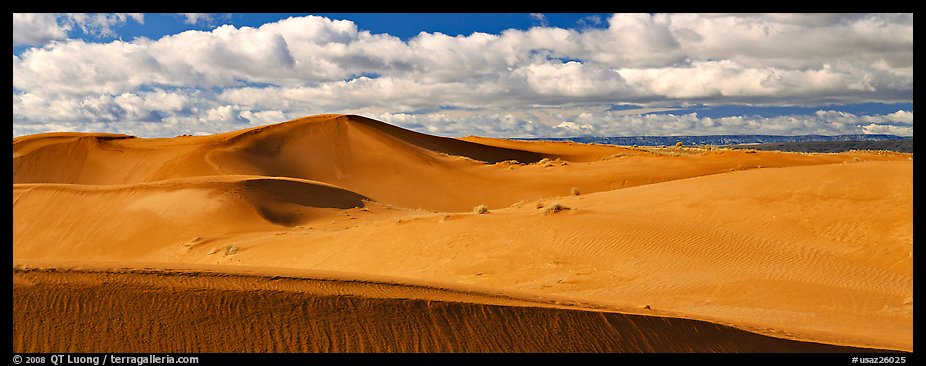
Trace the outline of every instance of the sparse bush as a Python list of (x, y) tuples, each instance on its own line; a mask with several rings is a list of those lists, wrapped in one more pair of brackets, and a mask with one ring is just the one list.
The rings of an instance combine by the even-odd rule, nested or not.
[(676, 149), (677, 148), (679, 148), (683, 147), (683, 142), (679, 141), (675, 144)]
[(487, 206), (483, 204), (480, 204), (473, 209), (473, 212), (477, 214), (485, 214), (489, 213), (489, 210)]
[(615, 154), (609, 155), (601, 159), (602, 160), (609, 160), (625, 156), (627, 156), (627, 154), (623, 153), (619, 153)]
[(569, 210), (569, 208), (559, 203), (554, 203), (554, 204), (544, 209), (544, 214), (547, 215), (558, 212), (564, 210)]
[(573, 195), (577, 196), (581, 194), (581, 192), (578, 187), (571, 187), (570, 192)]
[(536, 203), (536, 208), (539, 209), (543, 208), (544, 206), (544, 204), (542, 200), (541, 200)]
[(548, 158), (544, 158), (539, 161), (535, 163), (533, 163), (537, 165), (548, 166), (552, 165), (552, 160)]
[(231, 255), (237, 253), (238, 249), (238, 247), (234, 245), (227, 245), (224, 247), (225, 251), (225, 255)]

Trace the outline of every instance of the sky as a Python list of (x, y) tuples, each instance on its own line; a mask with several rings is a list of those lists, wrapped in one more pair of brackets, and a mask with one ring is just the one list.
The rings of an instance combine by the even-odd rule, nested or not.
[(13, 15), (13, 136), (59, 131), (108, 132), (147, 137), (210, 134), (269, 124), (320, 113), (358, 114), (420, 132), (442, 136), (539, 137), (752, 134), (797, 135), (880, 134), (913, 136), (913, 14), (578, 14), (568, 13), (442, 14), (360, 13), (288, 14), (115, 13), (95, 14), (17, 13)]

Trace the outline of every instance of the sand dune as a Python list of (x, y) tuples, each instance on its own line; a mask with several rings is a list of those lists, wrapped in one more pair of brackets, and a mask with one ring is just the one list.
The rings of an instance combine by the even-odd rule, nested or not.
[[(749, 168), (833, 163), (852, 158), (845, 155), (750, 154), (742, 151), (693, 152), (653, 151), (612, 146), (588, 146), (565, 143), (538, 142), (529, 150), (518, 148), (527, 142), (510, 142), (511, 146), (502, 146), (494, 139), (483, 139), (472, 142), (424, 135), (358, 116), (320, 115), (278, 124), (211, 136), (168, 139), (119, 138), (103, 134), (48, 134), (18, 138), (13, 141), (13, 183), (124, 184), (141, 183), (174, 178), (219, 175), (247, 175), (292, 177), (327, 183), (350, 190), (380, 202), (408, 208), (438, 211), (468, 211), (481, 203), (493, 208), (506, 207), (519, 201), (567, 195), (574, 186), (587, 193)], [(542, 158), (557, 159), (549, 163), (528, 165), (522, 163), (539, 162)], [(583, 166), (569, 162), (599, 160)]]
[(14, 212), (13, 224), (17, 229), (13, 240), (18, 256), (25, 258), (75, 258), (86, 259), (120, 257), (138, 259), (150, 255), (159, 260), (166, 260), (194, 248), (210, 245), (225, 236), (264, 231), (316, 221), (327, 221), (331, 216), (376, 206), (364, 196), (331, 185), (294, 178), (225, 175), (174, 179), (127, 185), (23, 184), (13, 185)]
[[(446, 290), (469, 286), (493, 298), (402, 297), (396, 288), (345, 298), (343, 290), (321, 294), (307, 286), (278, 295), (256, 285), (235, 293), (234, 287), (212, 287), (200, 307), (168, 310), (154, 319), (181, 311), (212, 320), (208, 308), (222, 307), (242, 320), (280, 307), (243, 310), (249, 299), (273, 297), (276, 304), (299, 299), (316, 311), (339, 319), (341, 328), (396, 336), (398, 328), (354, 324), (373, 315), (335, 313), (332, 307), (346, 302), (384, 317), (401, 317), (401, 329), (415, 329), (415, 340), (355, 339), (313, 323), (295, 323), (288, 333), (307, 327), (315, 331), (228, 346), (240, 350), (375, 350), (530, 351), (540, 349), (555, 351), (816, 351), (806, 342), (912, 351), (912, 154), (865, 151), (825, 154), (683, 148), (640, 148), (479, 138), (451, 139), (420, 134), (359, 116), (323, 115), (209, 136), (145, 139), (120, 135), (63, 133), (25, 136), (13, 140), (13, 263), (48, 261), (53, 264), (103, 262), (114, 268), (128, 268), (211, 265), (230, 273), (241, 266), (346, 273), (345, 278), (401, 278)], [(47, 311), (59, 311), (103, 293), (143, 314), (151, 304), (130, 302), (141, 289), (172, 283), (163, 274), (22, 272), (14, 269), (17, 291), (14, 303), (18, 310), (54, 298)], [(553, 320), (568, 329), (533, 346), (522, 343)], [(208, 323), (214, 332), (261, 332), (263, 328)], [(320, 349), (306, 348), (320, 333), (345, 336)], [(42, 330), (23, 327), (35, 337), (16, 341), (28, 348), (40, 343)], [(495, 349), (485, 340), (505, 332), (518, 334)], [(162, 349), (187, 349), (187, 342), (173, 337)], [(487, 328), (459, 330), (454, 322), (485, 323)], [(255, 320), (256, 324), (296, 316), (285, 312)], [(614, 341), (594, 344), (576, 333), (588, 333)], [(528, 296), (513, 303), (499, 302), (499, 294)], [(689, 332), (713, 332), (713, 338), (698, 340)], [(490, 214), (472, 213), (477, 204), (489, 205)], [(584, 340), (556, 346), (567, 334)], [(538, 298), (573, 304), (564, 310)], [(544, 211), (556, 203), (569, 208), (555, 213)], [(195, 290), (210, 280), (194, 275)], [(113, 308), (114, 303), (97, 303), (88, 309)], [(145, 301), (172, 295), (165, 289)], [(44, 347), (95, 347), (63, 344)], [(202, 343), (220, 347), (215, 339)], [(93, 286), (67, 285), (104, 282)]]
[[(127, 352), (863, 352), (871, 350), (785, 340), (700, 321), (574, 309), (477, 293), (460, 293), (452, 291), (377, 282), (363, 282), (295, 277), (205, 273), (192, 271), (129, 271), (31, 270), (14, 268), (14, 352), (102, 352), (117, 349)], [(48, 327), (47, 323), (60, 324), (57, 328)]]

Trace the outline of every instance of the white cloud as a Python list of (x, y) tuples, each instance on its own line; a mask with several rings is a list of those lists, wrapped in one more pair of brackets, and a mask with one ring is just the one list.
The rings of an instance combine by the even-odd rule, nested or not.
[(582, 29), (597, 27), (602, 24), (602, 19), (597, 16), (587, 16), (577, 21), (577, 25)]
[(758, 117), (734, 116), (715, 118), (699, 116), (695, 113), (681, 114), (650, 114), (636, 115), (618, 111), (597, 111), (593, 113), (578, 111), (569, 111), (565, 113), (555, 113), (556, 119), (541, 122), (529, 115), (513, 113), (496, 113), (461, 116), (446, 112), (413, 115), (385, 113), (371, 116), (403, 127), (445, 136), (460, 136), (472, 134), (499, 137), (571, 137), (588, 135), (607, 136), (674, 135), (764, 134), (787, 135), (810, 134), (835, 135), (846, 134), (886, 133), (912, 137), (913, 130), (912, 123), (898, 123), (892, 115), (859, 116), (849, 113), (833, 111), (820, 111), (811, 115), (787, 115), (771, 117)]
[(71, 26), (80, 28), (84, 33), (94, 35), (100, 37), (112, 37), (116, 35), (112, 27), (124, 25), (129, 18), (138, 23), (143, 24), (145, 20), (143, 14), (137, 13), (70, 13), (63, 16), (65, 23)]
[(901, 122), (913, 125), (914, 120), (912, 111), (899, 110), (884, 117), (889, 121)]
[(88, 35), (100, 38), (109, 38), (117, 36), (113, 27), (124, 25), (130, 19), (140, 24), (144, 24), (144, 15), (139, 13), (69, 13), (65, 14), (49, 13), (13, 13), (13, 46), (42, 45), (52, 41), (62, 41), (67, 39), (71, 31), (78, 29)]
[(911, 126), (880, 125), (876, 124), (869, 124), (867, 125), (861, 126), (863, 133), (868, 134), (886, 134), (902, 136), (913, 136), (913, 127)]
[(530, 13), (529, 16), (535, 21), (536, 21), (539, 26), (547, 26), (548, 22), (544, 14), (540, 13)]
[(540, 95), (553, 95), (573, 97), (579, 97), (597, 95), (609, 95), (616, 93), (627, 95), (629, 91), (624, 80), (618, 72), (595, 65), (584, 64), (579, 62), (547, 62), (528, 65), (515, 71), (515, 75), (522, 75), (533, 91)]
[[(575, 132), (572, 123), (594, 134), (665, 133), (684, 130), (693, 133), (795, 133), (799, 131), (858, 131), (864, 126), (912, 126), (912, 112), (900, 111), (875, 122), (872, 116), (796, 116), (792, 119), (710, 118), (687, 115), (635, 115), (607, 110), (609, 105), (623, 103), (654, 107), (692, 104), (807, 105), (874, 102), (903, 103), (912, 101), (913, 74), (912, 14), (790, 15), (616, 14), (607, 19), (607, 28), (565, 29), (541, 26), (492, 34), (478, 33), (459, 37), (425, 32), (405, 41), (387, 34), (371, 34), (350, 21), (313, 16), (287, 18), (255, 28), (226, 25), (207, 31), (187, 31), (153, 40), (94, 42), (67, 39), (67, 32), (75, 27), (99, 36), (113, 37), (115, 27), (130, 20), (144, 22), (140, 14), (84, 14), (50, 17), (14, 14), (14, 44), (44, 44), (13, 56), (14, 134), (40, 122), (70, 123), (146, 132), (161, 126), (167, 131), (215, 132), (237, 128), (241, 124), (269, 123), (313, 113), (372, 113), (423, 130), (447, 134), (540, 135)], [(192, 23), (211, 20), (204, 14), (186, 14), (184, 19)]]
[(594, 127), (590, 124), (580, 124), (573, 122), (568, 121), (564, 121), (554, 127), (554, 128), (561, 129), (568, 131), (573, 134), (578, 134), (590, 132), (594, 130)]
[(63, 40), (67, 38), (68, 29), (65, 25), (58, 22), (58, 18), (54, 14), (46, 13), (12, 13), (13, 33), (13, 46), (43, 44), (53, 40)]
[(211, 13), (178, 13), (183, 17), (186, 24), (196, 25), (197, 24), (202, 24), (209, 25), (214, 23), (215, 19)]

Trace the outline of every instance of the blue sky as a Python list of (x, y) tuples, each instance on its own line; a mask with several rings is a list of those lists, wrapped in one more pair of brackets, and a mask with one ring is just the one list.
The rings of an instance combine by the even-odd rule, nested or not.
[(261, 14), (14, 14), (13, 136), (52, 131), (120, 132), (146, 137), (217, 133), (321, 113), (356, 113), (422, 132), (446, 136), (539, 137), (593, 135), (824, 134), (879, 133), (912, 135), (912, 14), (575, 14), (569, 13), (443, 14), (363, 13)]

